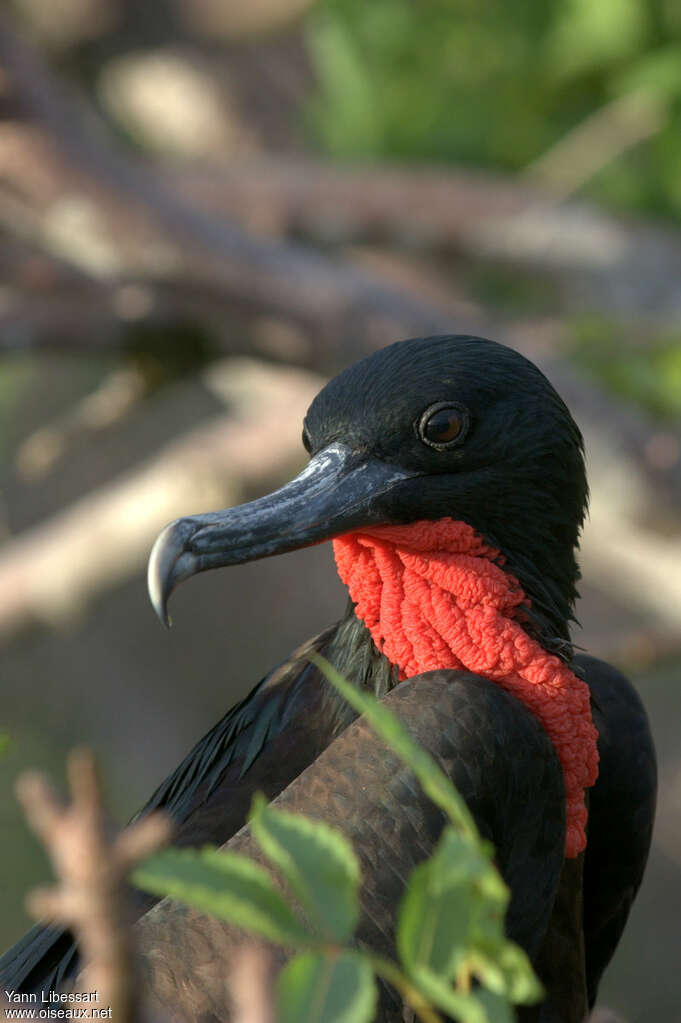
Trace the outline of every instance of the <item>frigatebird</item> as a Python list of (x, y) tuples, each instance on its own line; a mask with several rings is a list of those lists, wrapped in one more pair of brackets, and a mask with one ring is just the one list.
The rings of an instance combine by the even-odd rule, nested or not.
[[(644, 709), (633, 687), (616, 668), (572, 648), (570, 633), (579, 576), (576, 551), (588, 497), (581, 435), (564, 403), (539, 369), (514, 350), (475, 336), (444, 336), (400, 341), (353, 365), (325, 385), (308, 410), (302, 432), (310, 463), (294, 480), (268, 496), (224, 511), (181, 518), (164, 529), (153, 548), (149, 570), (150, 598), (163, 621), (172, 588), (198, 572), (257, 559), (332, 539), (337, 565), (351, 597), (344, 617), (273, 670), (203, 738), (149, 800), (142, 814), (163, 806), (176, 820), (178, 845), (225, 843), (248, 851), (251, 839), (243, 826), (254, 791), (344, 827), (358, 848), (364, 874), (364, 911), (358, 939), (383, 952), (391, 948), (393, 912), (410, 869), (432, 849), (443, 824), (441, 815), (309, 660), (310, 650), (320, 651), (347, 679), (385, 700), (444, 767), (467, 801), (481, 832), (495, 843), (498, 866), (511, 888), (507, 933), (528, 951), (549, 993), (537, 1019), (576, 1022), (593, 1005), (602, 973), (614, 953), (644, 871), (654, 815), (656, 771), (654, 750)], [(138, 929), (156, 999), (181, 1018), (227, 1018), (223, 980), (230, 939), (223, 925), (165, 901), (147, 913), (154, 900), (137, 893)], [(68, 932), (38, 925), (0, 960), (2, 986), (23, 991), (54, 988), (74, 972), (78, 957)], [(382, 995), (380, 1019), (402, 1019), (400, 1002), (387, 988)]]

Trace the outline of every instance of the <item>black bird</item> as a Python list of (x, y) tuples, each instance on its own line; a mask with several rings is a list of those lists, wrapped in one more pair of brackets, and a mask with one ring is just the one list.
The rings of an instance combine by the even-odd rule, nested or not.
[[(466, 799), (482, 833), (495, 842), (498, 865), (512, 889), (507, 932), (528, 951), (548, 990), (547, 1003), (521, 1017), (576, 1022), (594, 1002), (600, 978), (617, 945), (646, 863), (654, 812), (657, 767), (646, 716), (636, 692), (622, 674), (602, 661), (573, 651), (569, 634), (579, 574), (575, 553), (588, 499), (581, 436), (562, 400), (536, 366), (511, 349), (477, 337), (447, 336), (404, 341), (381, 350), (344, 371), (322, 390), (307, 412), (302, 437), (311, 461), (297, 478), (271, 495), (226, 511), (179, 519), (160, 534), (150, 560), (150, 595), (162, 620), (173, 586), (198, 572), (282, 553), (330, 538), (367, 536), (379, 549), (354, 576), (346, 615), (269, 674), (200, 741), (140, 812), (163, 807), (174, 816), (182, 846), (216, 842), (250, 850), (248, 830), (240, 832), (254, 791), (344, 826), (358, 848), (365, 878), (364, 912), (358, 938), (383, 951), (391, 950), (393, 911), (409, 870), (434, 847), (443, 819), (306, 657), (311, 649), (319, 651), (351, 681), (383, 698), (439, 760)], [(468, 629), (467, 660), (441, 643), (438, 600), (419, 589), (421, 576), (441, 572), (438, 557), (392, 563), (394, 536), (430, 535), (452, 527), (482, 546), (458, 561), (504, 592), (508, 606), (500, 625), (542, 658), (547, 686), (563, 676), (588, 686), (600, 757), (598, 779), (587, 791), (589, 812), (585, 852), (574, 797), (566, 823), (566, 796), (585, 785), (581, 762), (570, 779), (562, 754), (522, 695), (484, 666), (485, 624), (493, 612), (481, 598), (472, 610), (480, 630)], [(223, 925), (164, 900), (137, 924), (157, 1000), (185, 1018), (227, 1015), (221, 986), (231, 937)], [(68, 932), (37, 926), (0, 960), (2, 987), (23, 991), (53, 988), (74, 972), (78, 958)], [(456, 580), (445, 595), (454, 625), (472, 591), (458, 593)], [(382, 993), (381, 1020), (402, 1019), (399, 1003), (388, 989)], [(363, 547), (350, 556), (342, 538), (337, 551), (347, 577), (365, 556)], [(590, 740), (588, 699), (580, 717), (586, 751)], [(372, 571), (381, 592), (359, 592)], [(140, 917), (155, 900), (136, 894)], [(409, 526), (406, 532), (382, 533), (386, 526)], [(413, 657), (429, 669), (409, 672)], [(393, 593), (393, 569), (403, 588)]]

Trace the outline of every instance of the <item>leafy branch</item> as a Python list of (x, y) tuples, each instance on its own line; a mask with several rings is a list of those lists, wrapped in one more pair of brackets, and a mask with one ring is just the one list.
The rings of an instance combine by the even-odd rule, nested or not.
[(278, 976), (276, 987), (277, 1013), (282, 1023), (367, 1023), (374, 1018), (378, 995), (376, 976), (393, 986), (423, 1023), (439, 1023), (442, 1012), (464, 1023), (509, 1023), (513, 1018), (511, 1003), (532, 1003), (543, 995), (526, 954), (504, 936), (504, 919), (510, 895), (494, 864), (492, 845), (481, 838), (466, 804), (432, 757), (413, 740), (399, 720), (373, 697), (351, 685), (323, 658), (314, 653), (310, 658), (416, 776), (425, 794), (444, 811), (447, 821), (433, 855), (412, 871), (397, 913), (396, 940), (400, 964), (351, 944), (360, 918), (360, 865), (350, 842), (338, 829), (268, 805), (263, 795), (255, 797), (249, 821), (254, 838), (275, 874), (241, 854), (209, 848), (201, 850), (169, 850), (142, 864), (132, 878), (142, 889), (183, 902), (295, 953)]

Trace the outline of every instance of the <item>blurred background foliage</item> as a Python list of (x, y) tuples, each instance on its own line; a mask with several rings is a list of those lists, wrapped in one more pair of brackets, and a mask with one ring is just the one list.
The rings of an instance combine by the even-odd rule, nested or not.
[[(0, 7), (0, 531), (0, 555), (0, 732), (11, 736), (0, 765), (0, 947), (16, 939), (28, 923), (22, 907), (25, 889), (48, 874), (43, 855), (25, 830), (11, 792), (16, 772), (31, 764), (59, 775), (66, 749), (85, 740), (102, 754), (116, 817), (126, 819), (194, 742), (274, 663), (341, 614), (345, 598), (325, 547), (203, 577), (175, 598), (176, 627), (169, 636), (156, 627), (144, 591), (144, 561), (155, 532), (171, 517), (258, 495), (280, 483), (301, 465), (300, 412), (325, 377), (378, 344), (435, 328), (482, 333), (521, 348), (553, 378), (586, 435), (593, 502), (583, 548), (584, 586), (576, 642), (631, 672), (651, 714), (662, 766), (659, 823), (647, 882), (605, 987), (605, 998), (629, 1020), (677, 1020), (681, 994), (676, 961), (681, 910), (681, 761), (678, 748), (681, 579), (681, 7), (677, 0), (253, 0), (12, 0)], [(347, 268), (392, 290), (362, 296)], [(288, 364), (304, 375), (280, 378)]]
[[(525, 0), (521, 3), (390, 0), (326, 0), (311, 7), (305, 31), (319, 85), (305, 112), (312, 136), (331, 156), (347, 159), (450, 163), (519, 174), (550, 189), (569, 183), (569, 190), (621, 212), (641, 212), (678, 221), (681, 214), (681, 8), (672, 0)], [(681, 416), (681, 335), (671, 329), (644, 346), (627, 344), (617, 323), (592, 316), (574, 321), (573, 357), (615, 391), (655, 413), (672, 418)], [(534, 305), (516, 279), (510, 290), (513, 301)], [(503, 302), (503, 291), (490, 297)], [(555, 159), (545, 159), (555, 146)]]
[(615, 323), (595, 317), (585, 317), (574, 322), (575, 342), (573, 353), (576, 359), (614, 392), (627, 399), (632, 399), (655, 415), (673, 423), (681, 420), (681, 344), (676, 333), (655, 335), (643, 346), (623, 339)]
[(637, 95), (647, 102), (651, 121), (662, 113), (663, 124), (635, 150), (624, 152), (585, 183), (585, 194), (621, 210), (639, 210), (681, 218), (681, 8), (672, 0), (524, 0), (520, 3), (389, 0), (327, 0), (310, 10), (307, 34), (319, 80), (318, 95), (311, 100), (310, 123), (317, 138), (334, 156), (465, 163), (498, 171), (523, 171), (588, 118), (605, 114), (617, 101)]

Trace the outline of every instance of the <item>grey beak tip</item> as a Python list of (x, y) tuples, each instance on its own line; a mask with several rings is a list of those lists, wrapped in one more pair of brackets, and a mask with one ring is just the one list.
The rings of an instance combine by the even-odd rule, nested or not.
[(166, 588), (163, 585), (163, 581), (157, 572), (152, 572), (152, 566), (150, 561), (148, 576), (148, 590), (151, 603), (156, 614), (161, 623), (164, 627), (169, 628), (171, 623), (167, 607), (169, 592), (164, 592)]
[(178, 523), (171, 523), (160, 533), (153, 546), (149, 559), (147, 579), (150, 600), (158, 618), (167, 629), (171, 627), (171, 619), (168, 612), (168, 600), (178, 580), (178, 562), (184, 552), (184, 536), (186, 532)]
[(167, 603), (156, 602), (152, 600), (152, 605), (157, 617), (164, 628), (169, 631), (172, 626), (172, 620), (168, 612)]

